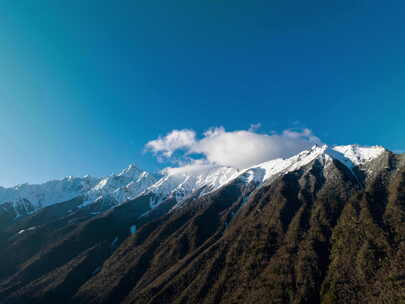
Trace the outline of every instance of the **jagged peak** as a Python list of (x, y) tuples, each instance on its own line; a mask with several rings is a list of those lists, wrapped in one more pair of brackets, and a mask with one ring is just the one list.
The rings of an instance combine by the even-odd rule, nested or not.
[(356, 166), (360, 166), (374, 159), (387, 150), (383, 147), (379, 146), (366, 147), (357, 145), (341, 146), (330, 147), (327, 145), (315, 144), (310, 148), (299, 153), (289, 158), (284, 159), (282, 158), (275, 159), (256, 165), (242, 171), (239, 176), (243, 178), (248, 182), (253, 181), (260, 183), (263, 182), (276, 175), (298, 170), (318, 158), (325, 165), (330, 161), (334, 159), (339, 161), (350, 169)]
[(350, 160), (353, 164), (357, 166), (365, 164), (365, 163), (374, 159), (381, 155), (383, 152), (388, 151), (384, 147), (380, 146), (362, 146), (355, 144), (351, 145), (334, 146), (332, 149), (340, 153), (345, 157)]
[(145, 171), (141, 169), (134, 163), (131, 163), (128, 167), (124, 169), (118, 174), (116, 175), (121, 176), (123, 176), (132, 177), (140, 174)]

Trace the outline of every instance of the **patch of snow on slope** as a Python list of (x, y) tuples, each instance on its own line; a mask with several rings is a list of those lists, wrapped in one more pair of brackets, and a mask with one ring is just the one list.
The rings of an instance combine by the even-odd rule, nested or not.
[(130, 228), (130, 233), (131, 235), (135, 234), (137, 229), (136, 225), (131, 225)]

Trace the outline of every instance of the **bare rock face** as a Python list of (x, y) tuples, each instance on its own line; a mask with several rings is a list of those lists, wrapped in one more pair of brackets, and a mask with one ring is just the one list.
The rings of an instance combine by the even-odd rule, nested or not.
[[(64, 202), (51, 213), (45, 207), (41, 213), (33, 213), (2, 230), (0, 270), (0, 303), (248, 303), (404, 303), (405, 275), (404, 217), (405, 213), (405, 157), (386, 151), (369, 150), (359, 155), (356, 147), (347, 147), (331, 151), (324, 147), (317, 147), (292, 159), (275, 161), (243, 171), (223, 185), (201, 195), (201, 191), (196, 191), (179, 202), (177, 196), (167, 196), (153, 209), (149, 203), (155, 192), (146, 193), (124, 203), (99, 202), (97, 209), (83, 209), (78, 201)], [(75, 210), (67, 214), (59, 208)]]

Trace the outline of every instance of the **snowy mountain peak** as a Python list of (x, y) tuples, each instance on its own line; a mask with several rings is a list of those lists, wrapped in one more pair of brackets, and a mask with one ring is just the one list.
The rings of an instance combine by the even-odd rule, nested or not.
[(327, 145), (315, 145), (307, 150), (305, 150), (296, 155), (286, 159), (280, 158), (271, 160), (252, 167), (244, 170), (240, 175), (245, 182), (250, 182), (261, 183), (278, 174), (285, 172), (293, 171), (298, 169), (303, 166), (309, 163), (327, 151), (328, 147)]
[(370, 147), (355, 145), (346, 145), (344, 146), (337, 146), (333, 147), (333, 150), (343, 154), (347, 158), (356, 166), (362, 165), (369, 161), (370, 161), (376, 158), (386, 151), (385, 147), (379, 146), (368, 146)]
[(111, 195), (116, 201), (121, 202), (134, 198), (147, 188), (156, 182), (157, 178), (153, 175), (140, 169), (134, 164), (130, 164), (127, 168), (116, 174), (104, 178), (86, 194), (90, 202), (102, 196)]
[(163, 177), (152, 186), (145, 191), (153, 195), (154, 198), (150, 201), (152, 207), (156, 206), (163, 200), (169, 197), (173, 197), (179, 202), (190, 195), (197, 190), (201, 190), (200, 195), (203, 195), (215, 190), (224, 185), (230, 180), (238, 175), (238, 169), (222, 166), (193, 165), (183, 168), (172, 168), (165, 171)]
[(313, 160), (318, 159), (324, 164), (325, 164), (334, 159), (338, 160), (349, 168), (356, 166), (360, 166), (376, 158), (384, 152), (385, 148), (379, 146), (369, 147), (362, 147), (357, 145), (341, 146), (336, 146), (332, 148), (326, 145), (318, 145), (316, 144), (309, 149), (301, 152), (296, 155), (286, 159), (281, 158), (268, 161), (244, 170), (241, 174), (240, 177), (247, 182), (253, 181), (257, 183), (261, 183), (277, 175), (297, 170), (313, 161)]
[(128, 166), (128, 167), (123, 170), (118, 174), (117, 174), (118, 176), (133, 177), (137, 176), (144, 172), (146, 172), (140, 169), (133, 163)]

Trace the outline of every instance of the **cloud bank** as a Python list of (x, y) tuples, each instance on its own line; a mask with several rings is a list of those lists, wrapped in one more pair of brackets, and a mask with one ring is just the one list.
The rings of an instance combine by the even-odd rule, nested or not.
[(315, 144), (321, 144), (320, 139), (313, 134), (311, 130), (307, 129), (294, 130), (290, 129), (284, 131), (280, 133), (266, 134), (258, 133), (257, 130), (261, 125), (257, 124), (251, 126), (248, 130), (226, 131), (224, 127), (219, 127), (211, 128), (204, 132), (201, 138), (197, 138), (196, 132), (190, 129), (178, 130), (174, 130), (164, 136), (148, 142), (146, 145), (146, 150), (150, 151), (160, 158), (163, 158), (169, 161), (175, 152), (182, 152), (183, 164), (188, 162), (188, 166), (196, 161), (192, 155), (198, 155), (203, 158), (198, 159), (198, 165), (205, 164), (228, 166), (240, 169), (243, 169), (272, 159), (289, 157), (311, 147)]

